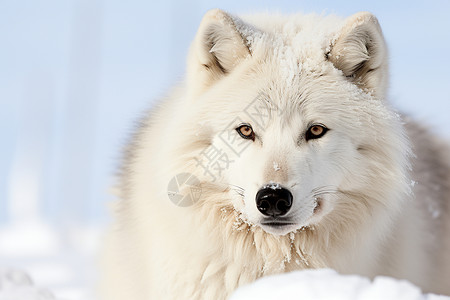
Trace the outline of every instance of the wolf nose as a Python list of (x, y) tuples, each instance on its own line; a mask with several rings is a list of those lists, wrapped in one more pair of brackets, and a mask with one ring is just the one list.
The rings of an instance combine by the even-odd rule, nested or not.
[(290, 191), (284, 188), (276, 187), (268, 186), (270, 187), (265, 187), (259, 190), (256, 195), (256, 205), (258, 209), (263, 215), (275, 217), (282, 216), (286, 214), (290, 209), (292, 205), (292, 201), (293, 197)]

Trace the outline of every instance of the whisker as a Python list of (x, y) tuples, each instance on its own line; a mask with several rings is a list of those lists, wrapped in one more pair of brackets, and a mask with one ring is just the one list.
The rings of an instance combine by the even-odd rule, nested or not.
[(321, 192), (315, 193), (311, 195), (313, 198), (319, 196), (327, 194), (336, 194), (339, 192), (335, 191), (325, 191)]
[(234, 192), (238, 195), (243, 198), (245, 197), (245, 189), (237, 185), (228, 183), (220, 182), (215, 182), (215, 184), (222, 185), (226, 187), (229, 190)]
[(227, 187), (228, 188), (235, 190), (245, 191), (245, 189), (237, 185), (221, 182), (214, 182), (214, 184), (218, 185), (222, 185)]
[(242, 191), (237, 190), (233, 189), (230, 189), (241, 197), (244, 198), (245, 196), (244, 192)]
[(311, 193), (317, 192), (323, 190), (327, 189), (330, 190), (335, 190), (337, 189), (333, 186), (329, 185), (328, 186), (324, 186), (318, 187), (312, 190)]
[(318, 187), (312, 190), (310, 194), (311, 198), (315, 198), (322, 195), (329, 194), (336, 194), (340, 193), (338, 189), (336, 187), (328, 185), (329, 186), (324, 186)]
[(228, 185), (239, 189), (244, 191), (244, 188), (241, 187), (237, 185), (232, 184), (228, 184)]

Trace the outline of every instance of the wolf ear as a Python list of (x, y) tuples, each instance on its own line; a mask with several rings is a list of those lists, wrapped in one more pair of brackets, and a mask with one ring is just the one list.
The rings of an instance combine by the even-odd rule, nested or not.
[(331, 50), (327, 56), (334, 66), (342, 71), (347, 78), (356, 84), (361, 88), (379, 97), (384, 98), (387, 86), (388, 74), (387, 51), (382, 32), (376, 17), (370, 13), (366, 12), (360, 12), (348, 18), (335, 41), (331, 46)]
[(212, 83), (233, 70), (238, 63), (247, 57), (250, 53), (246, 39), (243, 34), (247, 26), (238, 18), (230, 15), (223, 11), (218, 9), (214, 9), (207, 12), (203, 18), (191, 48), (188, 61), (188, 78), (190, 87), (195, 87), (196, 92), (200, 92), (212, 84)]

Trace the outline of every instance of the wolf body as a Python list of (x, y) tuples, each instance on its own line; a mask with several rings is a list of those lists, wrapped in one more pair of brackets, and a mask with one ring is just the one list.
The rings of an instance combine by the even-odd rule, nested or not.
[(105, 251), (103, 282), (104, 299), (225, 299), (238, 287), (262, 276), (301, 269), (331, 267), (341, 272), (368, 276), (385, 275), (410, 280), (427, 292), (450, 294), (450, 180), (449, 147), (435, 137), (433, 130), (425, 129), (418, 123), (394, 112), (387, 101), (388, 69), (387, 50), (378, 21), (372, 14), (363, 12), (344, 19), (332, 16), (300, 15), (287, 16), (264, 14), (236, 17), (219, 10), (211, 10), (203, 18), (188, 57), (186, 80), (147, 114), (127, 150), (119, 185), (120, 199), (114, 209), (115, 224), (108, 236)]

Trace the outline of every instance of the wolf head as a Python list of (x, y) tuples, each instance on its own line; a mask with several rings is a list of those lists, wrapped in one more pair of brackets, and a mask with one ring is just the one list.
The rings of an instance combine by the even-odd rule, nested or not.
[[(399, 117), (390, 110), (385, 100), (388, 74), (387, 51), (380, 27), (375, 16), (363, 11), (344, 20), (333, 17), (305, 16), (253, 16), (238, 18), (219, 10), (212, 10), (205, 15), (191, 48), (188, 60), (187, 79), (187, 96), (183, 99), (184, 140), (191, 152), (183, 157), (204, 187), (214, 186), (227, 195), (220, 205), (232, 205), (245, 221), (263, 229), (267, 233), (282, 235), (311, 225), (332, 227), (342, 223), (355, 224), (367, 216), (386, 211), (397, 211), (401, 205), (398, 199), (407, 188), (408, 146)], [(218, 206), (212, 192), (203, 205)]]

